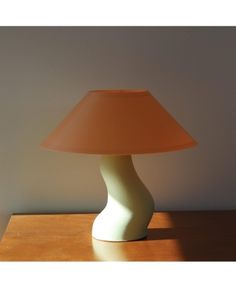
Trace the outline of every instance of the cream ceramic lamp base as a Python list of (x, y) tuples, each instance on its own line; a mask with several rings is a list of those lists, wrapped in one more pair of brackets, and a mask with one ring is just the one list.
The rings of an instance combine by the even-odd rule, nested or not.
[(132, 160), (131, 155), (113, 156), (102, 156), (100, 166), (100, 170), (107, 187), (108, 195), (107, 203), (104, 209), (96, 218), (93, 224), (92, 235), (95, 239), (110, 241), (126, 241), (140, 239), (146, 236), (147, 232), (147, 227), (150, 221), (154, 211), (154, 203), (153, 198), (136, 173)]

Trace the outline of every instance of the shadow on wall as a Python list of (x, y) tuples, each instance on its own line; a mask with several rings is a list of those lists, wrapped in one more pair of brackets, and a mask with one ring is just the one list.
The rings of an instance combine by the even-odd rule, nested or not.
[(1, 213), (0, 216), (0, 242), (1, 240), (3, 235), (5, 231), (8, 224), (10, 218), (10, 214)]

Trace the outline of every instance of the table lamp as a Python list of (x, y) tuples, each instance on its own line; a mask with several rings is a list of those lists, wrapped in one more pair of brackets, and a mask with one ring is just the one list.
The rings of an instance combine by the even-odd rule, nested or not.
[(150, 193), (138, 176), (132, 161), (132, 154), (155, 153), (183, 149), (193, 146), (197, 143), (176, 121), (147, 90), (91, 90), (85, 96), (50, 135), (43, 142), (41, 146), (50, 150), (101, 155), (100, 170), (107, 188), (108, 194), (106, 206), (94, 221), (92, 229), (92, 236), (96, 239), (110, 241), (125, 241), (143, 239), (147, 234), (147, 228), (154, 211), (154, 202)]

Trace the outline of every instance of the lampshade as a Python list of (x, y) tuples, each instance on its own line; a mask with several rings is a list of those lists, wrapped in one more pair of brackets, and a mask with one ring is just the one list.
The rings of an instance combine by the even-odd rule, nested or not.
[(88, 92), (85, 96), (74, 108), (52, 133), (40, 145), (51, 150), (95, 154), (104, 154), (121, 155), (151, 153), (161, 152), (181, 149), (191, 147), (197, 143), (147, 90), (94, 90)]

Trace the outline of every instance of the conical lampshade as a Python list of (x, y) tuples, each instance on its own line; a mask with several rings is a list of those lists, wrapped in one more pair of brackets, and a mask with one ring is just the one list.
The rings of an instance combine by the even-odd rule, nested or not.
[(42, 146), (51, 150), (95, 154), (104, 154), (121, 155), (151, 153), (183, 149), (193, 146), (197, 143), (160, 104), (147, 90), (95, 90), (88, 92), (86, 96), (81, 100), (59, 125), (47, 138), (41, 145)]

